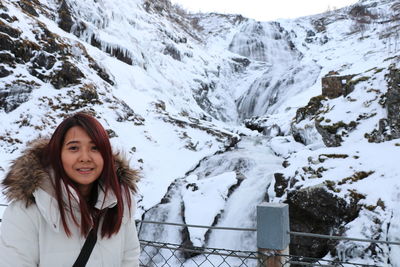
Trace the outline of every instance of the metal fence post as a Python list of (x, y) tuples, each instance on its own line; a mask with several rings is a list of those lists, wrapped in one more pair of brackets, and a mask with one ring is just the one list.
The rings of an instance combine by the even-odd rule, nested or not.
[(259, 266), (268, 267), (273, 267), (290, 266), (285, 264), (284, 263), (284, 258), (280, 256), (273, 256), (269, 257), (264, 255), (270, 253), (285, 254), (289, 254), (289, 244), (290, 240), (289, 231), (289, 212), (288, 205), (283, 203), (270, 203), (264, 202), (257, 206), (257, 245), (262, 261)]

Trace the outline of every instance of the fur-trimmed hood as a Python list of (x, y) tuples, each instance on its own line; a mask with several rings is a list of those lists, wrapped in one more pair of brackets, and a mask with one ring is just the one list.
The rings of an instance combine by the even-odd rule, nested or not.
[[(34, 192), (51, 179), (48, 169), (40, 164), (40, 155), (42, 155), (43, 151), (49, 140), (47, 139), (42, 139), (32, 142), (22, 154), (22, 155), (13, 161), (9, 171), (2, 183), (3, 189), (3, 193), (10, 202), (12, 201), (19, 200), (25, 202), (27, 206), (35, 202), (34, 197)], [(139, 175), (137, 171), (130, 168), (127, 159), (119, 154), (114, 154), (114, 158), (117, 172), (117, 176), (121, 183), (126, 184), (133, 192), (137, 192), (137, 183), (139, 180)]]

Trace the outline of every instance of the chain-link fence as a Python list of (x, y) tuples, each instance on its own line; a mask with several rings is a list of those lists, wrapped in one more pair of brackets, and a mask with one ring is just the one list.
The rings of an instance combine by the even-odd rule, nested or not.
[(244, 251), (212, 248), (194, 247), (192, 246), (188, 247), (182, 244), (175, 244), (141, 240), (141, 249), (140, 266), (153, 267), (214, 267), (256, 267), (260, 266), (277, 267), (314, 266), (337, 267), (345, 267), (356, 266), (371, 267), (376, 265), (369, 265), (350, 262), (346, 262), (327, 260), (316, 258), (288, 255), (275, 252), (266, 252)]
[(141, 248), (140, 266), (152, 267), (159, 266), (169, 266), (173, 267), (177, 266), (194, 267), (200, 266), (203, 267), (211, 267), (218, 266), (222, 267), (239, 266), (257, 266), (262, 263), (267, 259), (267, 255), (261, 257), (257, 252), (249, 251), (238, 251), (232, 250), (211, 248), (193, 247), (194, 246), (187, 247), (181, 244), (174, 244), (140, 240)]

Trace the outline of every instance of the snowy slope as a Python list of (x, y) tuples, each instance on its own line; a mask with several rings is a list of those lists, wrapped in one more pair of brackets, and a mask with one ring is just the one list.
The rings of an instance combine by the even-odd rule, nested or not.
[[(398, 39), (400, 2), (364, 0), (352, 6), (318, 15), (274, 22), (259, 22), (236, 15), (206, 14), (189, 14), (165, 0), (152, 1), (133, 0), (129, 1), (103, 0), (75, 1), (38, 0), (32, 1), (0, 0), (0, 15), (0, 176), (4, 176), (12, 159), (18, 157), (28, 141), (40, 136), (48, 136), (65, 115), (82, 110), (94, 113), (109, 131), (114, 147), (131, 156), (131, 166), (141, 169), (143, 178), (139, 185), (137, 218), (182, 223), (242, 227), (255, 227), (256, 206), (263, 200), (292, 203), (295, 193), (322, 188), (334, 200), (343, 201), (358, 210), (354, 218), (329, 225), (329, 231), (355, 237), (398, 241), (398, 224), (399, 165), (395, 163), (399, 145), (395, 115), (400, 49)], [(138, 229), (141, 239), (215, 247), (256, 250), (255, 234), (211, 231), (143, 225)], [(397, 247), (379, 245), (378, 252), (363, 244), (343, 242), (321, 251), (322, 257), (370, 264), (400, 266)], [(336, 81), (346, 93), (335, 97), (327, 97)], [(378, 127), (388, 120), (387, 128)]]

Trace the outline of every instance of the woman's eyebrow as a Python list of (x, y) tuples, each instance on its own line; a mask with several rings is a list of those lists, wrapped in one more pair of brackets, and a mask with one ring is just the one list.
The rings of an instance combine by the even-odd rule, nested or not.
[[(76, 144), (78, 144), (82, 142), (77, 140), (76, 140), (73, 140), (66, 142), (65, 145)], [(91, 140), (89, 143), (91, 144), (95, 144), (94, 141)]]
[(76, 144), (80, 143), (81, 142), (76, 140), (72, 140), (67, 142), (66, 141), (65, 145)]

